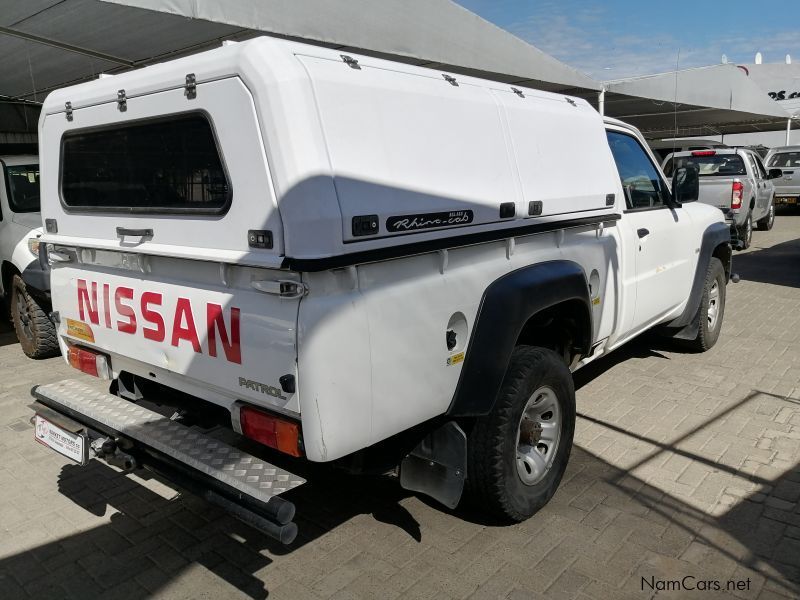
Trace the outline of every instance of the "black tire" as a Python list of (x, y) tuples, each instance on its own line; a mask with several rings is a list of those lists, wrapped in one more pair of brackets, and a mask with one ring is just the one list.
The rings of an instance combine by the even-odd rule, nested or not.
[(55, 326), (42, 308), (37, 302), (27, 291), (24, 281), (18, 274), (12, 278), (11, 313), (15, 331), (23, 351), (29, 358), (40, 359), (55, 356), (59, 353), (59, 349)]
[[(701, 303), (693, 322), (698, 328), (698, 333), (696, 339), (685, 342), (689, 349), (698, 352), (703, 352), (712, 348), (716, 343), (721, 332), (726, 300), (726, 278), (723, 266), (719, 259), (712, 257), (708, 266)], [(712, 321), (709, 310), (710, 305), (714, 300), (712, 291), (715, 284), (718, 292), (716, 296), (716, 318)]]
[(748, 212), (744, 224), (739, 229), (738, 233), (741, 244), (739, 248), (741, 250), (747, 249), (751, 246), (753, 229), (752, 216), (751, 212)]
[(758, 229), (762, 231), (768, 231), (772, 229), (774, 225), (775, 217), (775, 209), (774, 202), (771, 201), (767, 215), (758, 221), (757, 224)]
[[(514, 351), (494, 407), (488, 415), (478, 418), (469, 434), (468, 445), (468, 469), (467, 492), (478, 507), (503, 521), (519, 522), (531, 517), (550, 500), (558, 486), (568, 462), (575, 429), (575, 392), (571, 374), (562, 357), (548, 349), (529, 346), (518, 346)], [(524, 483), (517, 466), (518, 447), (521, 437), (520, 429), (523, 412), (530, 399), (534, 411), (536, 399), (531, 395), (545, 388), (554, 395), (547, 401), (556, 403), (560, 433), (554, 445), (556, 449), (549, 466), (540, 480), (530, 484)], [(533, 453), (537, 451), (532, 444), (529, 448)], [(537, 444), (537, 448), (546, 444), (531, 442)], [(546, 422), (546, 412), (541, 421)], [(535, 435), (529, 428), (528, 435)]]

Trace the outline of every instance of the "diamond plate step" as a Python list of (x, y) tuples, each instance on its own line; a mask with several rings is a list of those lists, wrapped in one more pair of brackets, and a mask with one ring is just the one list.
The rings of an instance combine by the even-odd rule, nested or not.
[(156, 450), (209, 476), (263, 502), (268, 502), (270, 498), (305, 483), (304, 479), (202, 433), (189, 428), (146, 408), (93, 388), (77, 380), (65, 380), (52, 384), (42, 385), (34, 388), (33, 395), (64, 406)]

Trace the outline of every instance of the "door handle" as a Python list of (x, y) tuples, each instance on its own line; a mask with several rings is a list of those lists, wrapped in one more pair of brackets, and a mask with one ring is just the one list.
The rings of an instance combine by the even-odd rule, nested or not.
[(142, 229), (132, 229), (121, 227), (117, 227), (116, 232), (118, 237), (124, 237), (128, 236), (132, 237), (151, 238), (153, 237), (153, 229), (148, 228)]
[(648, 229), (644, 228), (640, 228), (638, 229), (637, 230), (637, 234), (639, 238), (643, 238), (649, 234), (650, 233)]

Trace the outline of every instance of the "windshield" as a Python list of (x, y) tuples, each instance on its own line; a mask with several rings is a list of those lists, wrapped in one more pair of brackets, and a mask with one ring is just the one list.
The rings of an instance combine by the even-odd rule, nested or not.
[(668, 161), (664, 168), (665, 174), (671, 176), (672, 171), (677, 168), (691, 164), (695, 165), (699, 170), (699, 177), (719, 176), (723, 177), (739, 175), (746, 175), (745, 164), (739, 155), (733, 154), (717, 154), (706, 156), (694, 156), (676, 157)]
[(40, 180), (39, 165), (15, 165), (5, 167), (8, 198), (11, 211), (17, 213), (40, 212)]
[(768, 165), (770, 167), (800, 167), (800, 151), (795, 151), (791, 152), (782, 152), (774, 154), (770, 159)]

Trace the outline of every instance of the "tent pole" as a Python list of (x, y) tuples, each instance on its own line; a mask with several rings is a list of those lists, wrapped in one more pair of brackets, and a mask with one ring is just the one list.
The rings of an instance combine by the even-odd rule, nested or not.
[(606, 90), (604, 85), (598, 95), (598, 110), (600, 115), (604, 117), (605, 98), (605, 94)]

